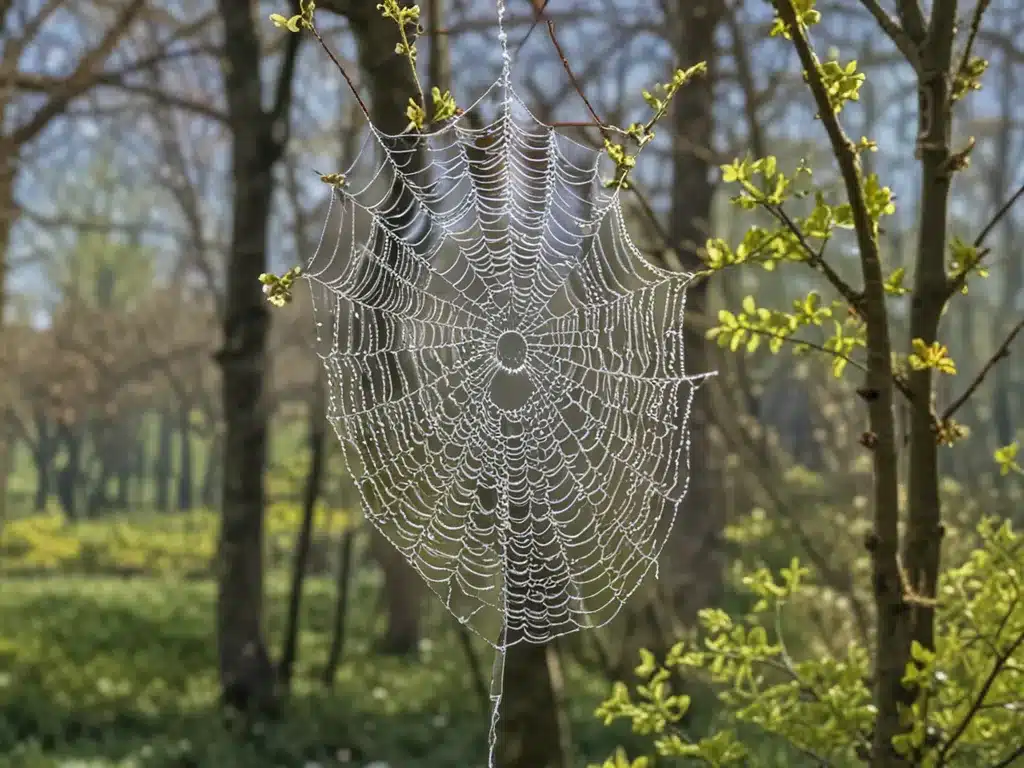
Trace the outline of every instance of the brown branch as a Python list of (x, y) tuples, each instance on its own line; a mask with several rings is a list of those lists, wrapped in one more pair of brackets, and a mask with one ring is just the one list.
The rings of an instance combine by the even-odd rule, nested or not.
[(998, 762), (994, 764), (991, 768), (1008, 768), (1016, 763), (1024, 754), (1024, 744), (1021, 744), (1009, 754)]
[[(993, 666), (968, 710), (938, 754), (936, 763), (941, 766), (946, 764), (945, 759), (949, 752), (955, 747), (956, 743), (962, 736), (978, 713), (988, 693), (1012, 656), (1024, 643), (1024, 632), (1021, 632), (1015, 640), (1001, 653), (997, 655)], [(1016, 608), (1015, 603), (1011, 608), (1010, 615)]]
[(64, 112), (70, 102), (90, 88), (99, 75), (95, 70), (107, 59), (125, 33), (126, 29), (145, 4), (145, 0), (132, 0), (111, 24), (106, 33), (96, 46), (84, 54), (75, 70), (62, 84), (59, 89), (32, 117), (28, 122), (13, 131), (8, 140), (15, 146), (19, 146), (34, 138), (40, 132), (56, 117)]
[[(1022, 183), (1012, 195), (1006, 200), (980, 232), (972, 244), (975, 249), (981, 249), (988, 237), (999, 223), (1005, 217), (1024, 194), (1024, 183)], [(947, 301), (951, 297), (965, 285), (970, 271), (965, 269), (949, 280)], [(989, 252), (987, 249), (978, 253), (978, 265)]]
[(547, 1), (540, 5), (539, 0), (535, 0), (535, 4), (538, 20), (544, 20), (548, 30), (549, 37), (576, 92), (580, 96), (592, 118), (606, 140), (609, 138), (604, 121), (599, 117), (591, 103), (584, 93), (582, 87), (578, 81), (558, 40), (555, 30), (553, 21), (544, 14)]
[(980, 30), (982, 18), (990, 5), (991, 0), (978, 0), (971, 20), (967, 39), (956, 70), (957, 75), (963, 77), (967, 72), (970, 62), (971, 54)]
[(927, 32), (925, 17), (919, 0), (897, 0), (897, 7), (903, 28), (913, 42), (919, 46), (924, 42)]
[(533, 19), (526, 33), (515, 48), (514, 55), (517, 55), (532, 34), (536, 27), (545, 16), (545, 12), (550, 0), (531, 0), (531, 4), (533, 8)]
[(354, 96), (360, 109), (367, 118), (370, 119), (370, 114), (368, 108), (362, 99), (354, 82), (338, 58), (324, 40), (315, 26), (311, 26), (310, 30), (343, 77)]
[(1009, 356), (1012, 343), (1024, 328), (1024, 319), (1021, 319), (1011, 330), (1007, 336), (984, 365), (967, 388), (944, 412), (941, 420), (945, 421), (952, 417), (958, 409), (962, 407), (982, 384), (987, 376), (1001, 360)]
[(1024, 183), (1022, 183), (1014, 193), (1004, 203), (982, 230), (974, 241), (974, 245), (977, 249), (982, 246), (987, 238), (996, 226), (1008, 213), (1016, 203), (1024, 194)]
[(862, 296), (857, 292), (824, 260), (822, 252), (813, 248), (802, 231), (782, 207), (767, 205), (763, 206), (776, 218), (783, 223), (795, 237), (808, 255), (809, 264), (820, 270), (829, 282), (859, 315), (862, 311)]
[(877, 0), (860, 0), (861, 4), (870, 12), (884, 32), (911, 65), (918, 74), (921, 70), (920, 55), (913, 41), (895, 19), (890, 16), (879, 4)]

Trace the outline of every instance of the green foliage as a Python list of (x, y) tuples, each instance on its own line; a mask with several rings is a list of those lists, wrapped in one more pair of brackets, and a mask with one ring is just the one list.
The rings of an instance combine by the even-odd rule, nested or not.
[[(197, 578), (209, 575), (217, 545), (219, 518), (213, 511), (201, 510), (189, 513), (140, 516), (70, 523), (57, 513), (8, 520), (0, 534), (0, 573), (6, 576), (51, 573), (69, 573)], [(273, 504), (268, 507), (266, 521), (267, 555), (270, 566), (288, 563), (303, 512), (295, 504)], [(356, 522), (353, 516), (321, 505), (316, 511), (314, 552), (318, 554), (327, 550), (334, 536)]]
[[(794, 9), (798, 23), (805, 27), (810, 27), (820, 22), (821, 14), (815, 8), (816, 0), (792, 0), (792, 5)], [(789, 39), (791, 35), (784, 22), (776, 15), (773, 20), (773, 24), (769, 34), (773, 37), (780, 36)]]
[[(748, 759), (748, 750), (735, 735), (744, 724), (783, 738), (804, 754), (845, 766), (865, 762), (874, 720), (868, 649), (851, 641), (844, 654), (801, 659), (791, 653), (784, 636), (784, 613), (792, 602), (810, 597), (809, 570), (795, 559), (776, 576), (764, 567), (745, 575), (742, 583), (756, 601), (750, 614), (738, 621), (717, 608), (701, 611), (702, 639), (679, 642), (660, 664), (649, 651), (643, 651), (636, 672), (641, 681), (633, 691), (619, 682), (595, 714), (607, 723), (620, 719), (629, 720), (635, 732), (650, 737), (656, 756), (691, 756), (711, 765), (739, 765)], [(936, 650), (932, 652), (916, 646), (904, 680), (916, 683), (917, 698), (904, 713), (909, 727), (897, 745), (903, 752), (918, 751), (921, 766), (949, 765), (978, 766), (996, 763), (1018, 746), (1024, 727), (1024, 705), (1018, 676), (1024, 660), (1024, 538), (1008, 524), (986, 519), (976, 529), (981, 543), (960, 565), (944, 572), (939, 591)], [(680, 675), (704, 677), (713, 683), (729, 720), (710, 736), (688, 740), (679, 726), (690, 705), (689, 698), (672, 690)]]
[(982, 263), (983, 251), (974, 245), (964, 242), (961, 238), (953, 236), (950, 241), (950, 256), (948, 269), (949, 279), (961, 285), (960, 291), (964, 294), (968, 293), (967, 279), (972, 273), (983, 278), (988, 277), (989, 273)]
[[(840, 377), (856, 349), (865, 346), (866, 341), (863, 323), (856, 316), (842, 312), (842, 303), (835, 302), (830, 306), (821, 306), (819, 293), (812, 291), (805, 298), (793, 301), (793, 313), (757, 307), (753, 296), (748, 296), (743, 300), (741, 312), (735, 313), (723, 309), (718, 312), (719, 324), (708, 331), (708, 338), (715, 339), (720, 346), (736, 351), (743, 347), (749, 355), (760, 348), (762, 340), (767, 340), (767, 346), (773, 354), (778, 352), (786, 341), (790, 343), (793, 354), (801, 354), (814, 347), (831, 355), (833, 375)], [(823, 343), (796, 337), (795, 333), (803, 328), (823, 327), (825, 320), (831, 320), (832, 332)], [(838, 313), (842, 321), (834, 319)]]
[(930, 368), (942, 373), (953, 375), (956, 373), (956, 368), (953, 360), (949, 357), (947, 347), (937, 342), (926, 344), (923, 340), (916, 338), (911, 341), (913, 351), (908, 357), (908, 361), (912, 369), (919, 370)]
[(654, 127), (667, 113), (670, 102), (680, 89), (697, 77), (706, 75), (707, 71), (706, 63), (701, 62), (686, 69), (676, 69), (671, 80), (666, 83), (656, 85), (652, 91), (643, 90), (643, 98), (652, 111), (651, 117), (643, 124), (633, 123), (626, 130), (617, 129), (633, 141), (637, 150), (631, 154), (623, 145), (606, 138), (604, 144), (606, 152), (615, 165), (614, 177), (606, 182), (606, 187), (624, 189), (629, 188), (628, 175), (635, 166), (637, 157), (644, 146), (655, 137)]
[[(345, 657), (332, 692), (317, 681), (329, 644), (334, 594), (328, 580), (311, 579), (307, 586), (295, 688), (283, 720), (249, 726), (226, 720), (218, 713), (219, 686), (212, 633), (216, 590), (211, 582), (56, 577), (44, 580), (10, 580), (0, 592), (0, 764), (28, 768), (86, 765), (102, 768), (183, 768), (188, 765), (227, 768), (303, 768), (315, 764), (325, 768), (383, 760), (412, 768), (469, 764), (485, 745), (481, 720), (458, 643), (440, 625), (428, 630), (443, 641), (424, 645), (420, 663), (377, 657), (372, 648), (374, 586), (364, 579), (356, 585)], [(268, 583), (268, 635), (272, 640), (282, 636), (287, 581), (273, 576)]]
[(1019, 442), (1015, 442), (997, 449), (994, 453), (994, 458), (1000, 470), (1000, 475), (1005, 476), (1011, 473), (1024, 474), (1024, 472), (1017, 460), (1019, 449)]
[[(262, 273), (258, 279), (263, 286), (263, 291), (269, 302), (276, 307), (282, 307), (291, 302), (293, 298), (292, 291), (294, 283), (303, 273), (301, 267), (294, 266), (281, 276), (270, 273)], [(330, 183), (325, 180), (333, 175), (322, 175), (320, 180)], [(338, 173), (332, 176), (339, 176)]]
[[(331, 637), (335, 596), (332, 576), (307, 578), (294, 684), (282, 719), (250, 725), (225, 718), (219, 710), (215, 628), (215, 585), (207, 578), (184, 578), (186, 561), (181, 559), (176, 570), (148, 573), (130, 578), (83, 575), (72, 562), (68, 574), (35, 572), (32, 579), (4, 572), (0, 603), (0, 765), (22, 768), (184, 768), (189, 765), (229, 768), (337, 768), (381, 761), (406, 768), (473, 765), (486, 748), (487, 713), (473, 691), (471, 674), (451, 616), (441, 610), (425, 611), (420, 657), (414, 661), (378, 656), (373, 647), (383, 627), (376, 571), (366, 566), (354, 572), (344, 656), (332, 690), (325, 689), (319, 680)], [(570, 715), (579, 749), (598, 755), (612, 751), (620, 735), (593, 722), (591, 714), (604, 684), (570, 663), (565, 668)], [(272, 646), (282, 637), (289, 582), (280, 568), (268, 571), (266, 631)], [(118, 524), (95, 522), (90, 533), (98, 542), (105, 532), (112, 541), (99, 547), (114, 551), (125, 534)], [(270, 513), (270, 528), (287, 527), (292, 538), (298, 520)], [(480, 642), (475, 652), (486, 665), (490, 660)], [(140, 535), (135, 548), (151, 546)], [(0, 551), (0, 564), (10, 555)]]
[(315, 6), (314, 0), (302, 0), (300, 3), (300, 13), (289, 17), (285, 17), (279, 14), (271, 14), (270, 19), (276, 27), (283, 28), (294, 33), (299, 32), (304, 29), (312, 29)]

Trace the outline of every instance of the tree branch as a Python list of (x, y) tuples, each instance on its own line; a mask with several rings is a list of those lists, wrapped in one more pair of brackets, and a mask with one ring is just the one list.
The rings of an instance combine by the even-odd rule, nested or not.
[(1024, 755), (1024, 744), (1021, 744), (1004, 758), (990, 768), (1008, 768), (1011, 766), (1016, 764), (1016, 761)]
[(84, 54), (75, 70), (62, 84), (59, 89), (32, 117), (27, 123), (14, 130), (8, 140), (15, 146), (19, 146), (32, 139), (48, 125), (50, 121), (65, 111), (69, 103), (91, 87), (95, 82), (98, 74), (95, 70), (107, 59), (125, 33), (127, 28), (145, 4), (145, 0), (131, 0), (112, 23), (103, 37), (96, 46)]
[(988, 375), (1001, 360), (1009, 356), (1011, 344), (1024, 328), (1024, 319), (1021, 319), (1011, 330), (1007, 336), (988, 360), (964, 392), (947, 407), (942, 416), (942, 421), (949, 419), (964, 405), (980, 386)]
[(915, 44), (896, 20), (889, 15), (879, 4), (877, 0), (860, 0), (861, 4), (869, 11), (886, 34), (911, 65), (918, 74), (921, 70), (920, 56)]
[(915, 45), (920, 46), (925, 40), (927, 33), (926, 21), (919, 0), (897, 0), (897, 7), (903, 28)]
[[(981, 249), (988, 237), (999, 223), (1005, 217), (1024, 194), (1024, 183), (1022, 183), (1012, 195), (1006, 200), (980, 232), (972, 244), (975, 249)], [(963, 288), (968, 278), (969, 270), (965, 270), (956, 276), (950, 279), (947, 299)], [(988, 250), (978, 253), (978, 264), (987, 255)]]
[[(980, 710), (985, 698), (1010, 659), (1017, 650), (1024, 642), (1024, 632), (1021, 632), (1014, 642), (1001, 653), (997, 655), (992, 668), (983, 683), (970, 707), (938, 754), (938, 765), (946, 765), (945, 758), (954, 747)], [(1016, 603), (1011, 608), (1011, 614), (1016, 608)]]

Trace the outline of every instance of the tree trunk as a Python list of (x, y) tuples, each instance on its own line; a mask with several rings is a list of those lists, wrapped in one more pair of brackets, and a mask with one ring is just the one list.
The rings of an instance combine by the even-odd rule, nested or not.
[(287, 137), (289, 105), (296, 52), (302, 35), (289, 35), (271, 111), (265, 111), (261, 102), (261, 51), (251, 4), (230, 0), (219, 0), (218, 5), (225, 32), (223, 66), (229, 125), (232, 132), (233, 217), (223, 321), (224, 341), (217, 358), (222, 370), (222, 398), (225, 420), (222, 511), (218, 555), (217, 643), (223, 703), (235, 709), (255, 713), (268, 713), (277, 709), (277, 678), (266, 648), (263, 621), (264, 472), (266, 467), (268, 416), (265, 390), (266, 346), (270, 319), (258, 278), (267, 268), (266, 242), (273, 186), (272, 168), (281, 157)]
[(310, 464), (305, 483), (303, 498), (303, 515), (299, 533), (296, 541), (286, 624), (282, 653), (279, 665), (279, 675), (283, 689), (288, 691), (298, 653), (298, 638), (303, 590), (312, 539), (316, 507), (321, 493), (327, 424), (326, 399), (326, 383), (323, 375), (318, 375), (309, 412), (309, 434)]
[(377, 651), (387, 655), (413, 657), (418, 653), (421, 623), (423, 588), (421, 579), (403, 557), (379, 531), (373, 530), (371, 534), (371, 550), (383, 573), (384, 578), (383, 589), (387, 620), (385, 633), (377, 645)]
[[(920, 132), (916, 143), (921, 164), (921, 200), (919, 231), (910, 314), (910, 337), (930, 345), (937, 340), (940, 320), (948, 299), (946, 264), (949, 190), (951, 181), (951, 83), (949, 77), (956, 23), (956, 0), (936, 0), (922, 54), (922, 71), (918, 80)], [(943, 533), (939, 492), (938, 448), (933, 427), (934, 370), (927, 368), (911, 371), (908, 378), (911, 391), (907, 523), (903, 552), (906, 582), (902, 588), (925, 598), (910, 605), (910, 625), (901, 647), (887, 647), (888, 663), (907, 665), (911, 641), (918, 641), (925, 649), (934, 650), (934, 606), (926, 601), (936, 595)], [(886, 753), (878, 757), (877, 766), (903, 764), (890, 745), (886, 745)], [(901, 701), (908, 705), (915, 694), (904, 690)]]
[[(357, 40), (359, 64), (369, 83), (371, 119), (376, 127), (385, 134), (396, 135), (403, 133), (407, 123), (405, 112), (409, 97), (417, 91), (406, 58), (395, 55), (398, 33), (394, 22), (383, 18), (373, 3), (356, 0), (327, 0), (317, 5), (345, 16)], [(388, 626), (379, 648), (386, 653), (411, 654), (418, 648), (423, 594), (425, 590), (419, 576), (382, 536), (375, 532), (371, 536), (370, 550), (384, 572)], [(401, 230), (402, 224), (399, 218), (408, 207), (405, 197), (409, 193), (400, 184), (390, 191), (395, 196), (393, 205), (385, 203), (384, 210), (394, 211), (394, 221), (389, 222), (389, 228)], [(406, 172), (413, 172), (424, 165), (423, 152), (405, 153)], [(396, 355), (395, 365), (402, 365), (401, 359)]]
[[(17, 214), (14, 199), (14, 186), (17, 158), (17, 152), (0, 137), (0, 329), (3, 329), (6, 301), (7, 255), (9, 247), (11, 231)], [(13, 440), (5, 431), (7, 426), (0, 423), (0, 523), (6, 519), (9, 481), (13, 463)], [(0, 119), (5, 112), (6, 102), (0, 102)]]
[[(687, 270), (702, 269), (699, 253), (707, 239), (714, 191), (710, 181), (711, 167), (706, 154), (712, 145), (713, 91), (716, 76), (715, 45), (716, 31), (725, 11), (723, 0), (693, 0), (679, 5), (672, 19), (680, 68), (685, 68), (701, 61), (707, 62), (708, 75), (693, 81), (677, 93), (672, 102), (672, 117), (676, 149), (673, 158), (673, 178), (669, 228), (670, 244)], [(726, 520), (716, 491), (718, 484), (709, 459), (712, 451), (710, 436), (712, 417), (709, 392), (697, 390), (690, 412), (689, 484), (682, 511), (664, 547), (664, 571), (675, 614), (685, 625), (693, 625), (699, 610), (717, 602), (723, 585), (722, 538)], [(687, 325), (684, 336), (686, 363), (690, 374), (710, 370), (709, 344), (702, 333)], [(687, 292), (687, 311), (701, 316), (707, 311), (708, 281), (703, 281)]]
[(179, 415), (179, 467), (177, 497), (177, 507), (179, 511), (185, 512), (190, 510), (194, 507), (193, 494), (194, 483), (193, 476), (193, 468), (191, 422), (191, 406), (183, 403)]
[(500, 768), (568, 768), (573, 764), (569, 724), (564, 704), (564, 682), (559, 655), (555, 643), (535, 644), (526, 642), (508, 649), (505, 671), (505, 690), (498, 749)]
[(356, 531), (349, 525), (342, 534), (339, 550), (339, 561), (337, 565), (336, 592), (331, 640), (322, 678), (324, 685), (329, 688), (333, 686), (339, 664), (342, 657), (345, 639), (347, 612), (353, 561), (353, 545)]
[(37, 482), (34, 500), (34, 510), (40, 513), (45, 510), (52, 488), (53, 467), (54, 461), (59, 446), (56, 436), (51, 429), (51, 422), (41, 409), (37, 409), (34, 415), (35, 419), (38, 441), (33, 452), (37, 475)]
[(208, 447), (203, 475), (201, 494), (201, 502), (204, 509), (214, 509), (218, 503), (218, 480), (222, 457), (223, 436), (216, 426)]
[(58, 498), (66, 517), (70, 521), (76, 519), (78, 514), (77, 500), (81, 469), (81, 450), (82, 440), (80, 431), (76, 426), (62, 423), (58, 426), (58, 435), (66, 451), (66, 462), (57, 475), (56, 482), (56, 489)]
[(159, 511), (165, 513), (170, 511), (171, 499), (171, 492), (173, 425), (173, 416), (168, 408), (160, 411), (158, 429), (157, 454), (155, 458), (153, 469), (153, 481), (155, 488), (155, 505)]

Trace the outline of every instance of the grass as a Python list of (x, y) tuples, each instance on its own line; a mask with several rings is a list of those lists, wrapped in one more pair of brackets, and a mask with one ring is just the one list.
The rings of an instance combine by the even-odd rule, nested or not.
[[(69, 524), (51, 514), (9, 520), (0, 536), (0, 768), (327, 768), (384, 762), (393, 768), (471, 768), (485, 764), (488, 714), (474, 692), (471, 672), (451, 618), (435, 599), (426, 600), (420, 659), (413, 661), (384, 657), (373, 652), (385, 618), (378, 612), (379, 574), (367, 564), (357, 569), (351, 601), (345, 655), (334, 687), (327, 691), (319, 679), (329, 644), (335, 592), (330, 577), (334, 535), (346, 524), (346, 515), (324, 513), (320, 521), (320, 566), (307, 581), (293, 694), (281, 719), (250, 731), (225, 721), (217, 706), (219, 690), (213, 637), (215, 593), (208, 566), (216, 531), (216, 516), (205, 511), (181, 515), (143, 515)], [(625, 723), (607, 728), (592, 715), (609, 684), (567, 661), (567, 699), (578, 766), (601, 762), (621, 743), (637, 754), (650, 749), (648, 739), (630, 734)], [(268, 548), (272, 565), (267, 581), (267, 633), (272, 646), (280, 646), (287, 590), (286, 565), (297, 522), (297, 510), (274, 506), (268, 512)], [(767, 743), (758, 767), (797, 766), (790, 755), (781, 757), (777, 744)], [(489, 675), (492, 651), (481, 644), (476, 648), (485, 679)]]
[[(21, 529), (8, 527), (0, 539), (0, 768), (313, 768), (313, 766), (361, 766), (378, 759), (396, 768), (468, 768), (484, 764), (486, 720), (452, 621), (434, 601), (428, 603), (420, 660), (408, 661), (380, 656), (373, 651), (383, 618), (377, 611), (377, 574), (368, 568), (359, 571), (350, 609), (348, 640), (333, 690), (326, 690), (319, 679), (330, 639), (334, 591), (327, 576), (308, 579), (293, 694), (282, 720), (242, 733), (220, 715), (213, 635), (215, 591), (209, 578), (197, 577), (181, 531), (195, 528), (169, 519), (165, 528), (150, 520), (108, 522), (104, 539), (99, 522), (48, 530), (55, 524), (42, 519), (24, 521)], [(606, 686), (576, 670), (570, 670), (571, 716), (580, 751), (597, 760), (614, 749), (618, 734), (605, 729), (591, 715)], [(281, 570), (267, 578), (267, 632), (274, 646), (282, 633), (287, 581)], [(161, 564), (155, 571), (139, 573), (136, 567), (153, 556)], [(478, 648), (485, 676), (490, 670), (490, 650)], [(42, 567), (30, 572), (25, 563), (34, 562)], [(125, 577), (122, 562), (135, 566)]]
[[(211, 632), (215, 597), (210, 583), (166, 580), (55, 577), (7, 582), (0, 597), (0, 742), (0, 764), (26, 767), (67, 765), (71, 757), (91, 766), (252, 766), (303, 766), (312, 761), (332, 765), (378, 759), (409, 766), (469, 765), (483, 751), (482, 717), (469, 690), (462, 657), (454, 644), (425, 643), (420, 663), (374, 657), (369, 648), (370, 627), (356, 616), (355, 637), (333, 691), (326, 692), (315, 679), (327, 649), (331, 594), (323, 581), (310, 584), (295, 694), (284, 719), (256, 733), (235, 734), (215, 715), (218, 690)], [(280, 634), (283, 583), (277, 580), (271, 589), (269, 629), (273, 637)]]

